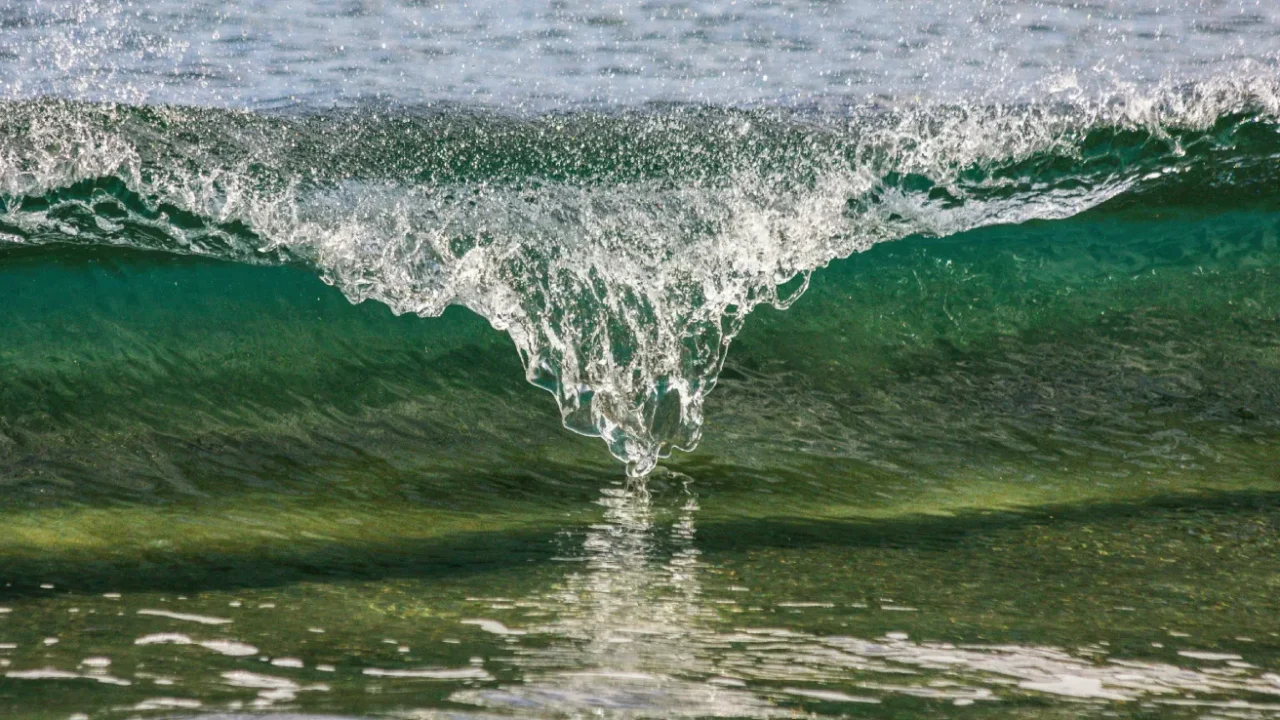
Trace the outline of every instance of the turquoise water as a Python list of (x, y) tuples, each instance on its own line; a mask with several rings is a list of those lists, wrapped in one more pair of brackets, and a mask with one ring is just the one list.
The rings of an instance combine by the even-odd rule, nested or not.
[(561, 431), (551, 398), (525, 381), (511, 340), (458, 307), (437, 318), (395, 317), (380, 303), (352, 304), (303, 266), (260, 266), (151, 252), (56, 245), (7, 251), (2, 262), (6, 306), (3, 476), (9, 520), (3, 533), (3, 702), (13, 717), (119, 717), (274, 710), (362, 717), (767, 717), (811, 714), (1196, 717), (1220, 711), (1265, 717), (1275, 705), (1276, 480), (1277, 378), (1276, 216), (1265, 195), (1219, 196), (1217, 207), (1185, 208), (1177, 191), (1157, 203), (1117, 200), (1079, 217), (884, 244), (815, 272), (808, 292), (787, 311), (757, 310), (737, 337), (706, 412), (709, 429), (698, 451), (673, 457), (638, 490), (593, 440)]
[(1280, 716), (1280, 239), (1280, 16), (1260, 3), (912, 3), (444, 4), (396, 2), (0, 3), (0, 716), (26, 719), (419, 720), (442, 718), (1267, 718)]
[[(11, 247), (126, 248), (260, 265), (307, 267), (354, 302), (377, 300), (398, 314), (433, 316), (464, 306), (513, 340), (527, 381), (554, 394), (565, 428), (600, 438), (633, 478), (643, 475), (674, 450), (692, 450), (703, 436), (705, 402), (752, 310), (763, 304), (785, 309), (804, 292), (814, 271), (842, 257), (912, 235), (948, 237), (985, 227), (1063, 220), (1095, 207), (1109, 216), (1136, 204), (1199, 217), (1268, 205), (1276, 140), (1269, 84), (1190, 88), (1140, 108), (943, 108), (936, 111), (862, 111), (846, 114), (683, 107), (523, 116), (487, 111), (425, 109), (382, 115), (340, 110), (294, 117), (184, 108), (123, 106), (46, 101), (9, 104), (3, 131), (10, 170), (2, 231)], [(1060, 294), (1070, 272), (1140, 274), (1135, 262), (1191, 262), (1198, 248), (1170, 249), (1162, 231), (1138, 232), (1137, 248), (1086, 249), (1082, 269), (1064, 257), (1044, 266), (1067, 276), (1043, 280)], [(999, 333), (1017, 326), (1016, 318), (1001, 317), (1032, 297), (993, 286), (988, 300)], [(365, 329), (332, 342), (345, 364), (358, 363)], [(1053, 246), (1080, 242), (1069, 229), (1063, 241), (1041, 240)], [(164, 313), (166, 300), (142, 303)], [(40, 287), (58, 297), (55, 280)], [(835, 314), (842, 328), (859, 325)]]

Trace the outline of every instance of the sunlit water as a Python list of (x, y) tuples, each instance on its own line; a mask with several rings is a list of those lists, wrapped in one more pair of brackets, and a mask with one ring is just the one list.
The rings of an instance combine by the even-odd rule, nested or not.
[(1271, 2), (705, 2), (655, 3), (0, 1), (0, 716), (36, 720), (931, 717), (1280, 718), (1280, 12)]
[(744, 538), (741, 523), (712, 519), (710, 544), (702, 543), (701, 498), (687, 475), (663, 474), (650, 491), (634, 486), (603, 490), (592, 520), (532, 543), (516, 560), (499, 551), (473, 550), (468, 563), (370, 577), (176, 593), (138, 588), (126, 592), (70, 593), (56, 584), (31, 586), (4, 611), (4, 695), (14, 717), (57, 717), (152, 717), (197, 710), (214, 716), (329, 717), (477, 718), (494, 717), (773, 717), (966, 713), (997, 717), (1089, 716), (1266, 717), (1280, 714), (1279, 640), (1274, 629), (1275, 544), (1268, 532), (1247, 550), (1235, 535), (1255, 521), (1280, 522), (1277, 511), (1248, 510), (1248, 494), (1203, 510), (1193, 502), (1113, 515), (1094, 511), (904, 521), (915, 530), (894, 528), (891, 521), (815, 537), (797, 522), (789, 539)]
[(403, 102), (481, 102), (541, 108), (588, 103), (619, 105), (668, 100), (725, 105), (864, 101), (913, 103), (928, 99), (1005, 100), (1091, 88), (1114, 89), (1116, 81), (1147, 86), (1171, 79), (1182, 82), (1235, 72), (1276, 72), (1280, 11), (1266, 0), (1137, 0), (1127, 3), (1034, 1), (937, 3), (897, 0), (888, 3), (731, 0), (668, 4), (653, 2), (422, 2), (406, 0), (317, 0), (283, 4), (257, 0), (131, 3), (123, 1), (44, 0), (0, 6), (0, 28), (5, 34), (0, 87), (8, 96), (69, 95), (84, 98), (244, 107), (323, 106), (375, 97)]

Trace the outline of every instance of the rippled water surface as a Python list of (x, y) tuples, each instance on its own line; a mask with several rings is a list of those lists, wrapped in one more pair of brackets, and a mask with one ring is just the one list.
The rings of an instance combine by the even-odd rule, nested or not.
[(0, 716), (36, 720), (338, 720), (458, 718), (1274, 718), (1280, 709), (1280, 13), (1272, 2), (723, 2), (653, 3), (0, 1)]
[[(213, 557), (188, 557), (177, 532), (146, 528), (174, 544), (151, 542), (146, 572), (91, 572), (58, 583), (13, 585), (4, 623), (5, 704), (22, 717), (65, 717), (89, 707), (102, 717), (171, 716), (177, 711), (256, 713), (269, 710), (365, 717), (764, 717), (886, 715), (1266, 717), (1280, 709), (1274, 612), (1276, 507), (1264, 489), (1105, 503), (1055, 504), (1023, 511), (966, 510), (838, 518), (830, 504), (802, 520), (769, 516), (769, 503), (727, 480), (696, 493), (688, 476), (664, 473), (646, 493), (616, 486), (561, 520), (516, 529), (487, 518), (432, 538), (411, 535), (382, 513), (347, 515), (343, 529), (304, 552), (305, 536), (280, 548), (284, 518), (245, 506), (221, 521), (207, 516), (198, 532), (257, 525), (262, 550), (219, 569)], [(733, 505), (743, 516), (704, 510), (711, 502)], [(196, 531), (192, 517), (162, 521)], [(250, 575), (254, 566), (273, 565), (276, 572)]]
[(685, 2), (444, 2), (409, 0), (318, 0), (284, 3), (249, 0), (218, 2), (39, 0), (0, 7), (0, 25), (9, 43), (0, 56), (0, 86), (11, 95), (71, 94), (79, 97), (244, 106), (346, 103), (373, 95), (405, 102), (489, 102), (541, 108), (567, 103), (630, 104), (651, 101), (783, 104), (872, 99), (882, 102), (917, 102), (926, 97), (968, 101), (983, 95), (1005, 100), (1091, 87), (1193, 80), (1231, 72), (1274, 73), (1280, 48), (1280, 10), (1265, 0), (1137, 0), (1123, 3), (1009, 0), (1005, 2), (893, 2), (732, 0)]
[[(820, 273), (803, 304), (761, 315), (742, 335), (707, 414), (716, 429), (699, 451), (630, 486), (590, 439), (566, 435), (502, 338), (473, 317), (395, 318), (377, 305), (354, 306), (301, 271), (127, 254), (13, 255), (5, 264), (5, 303), (25, 322), (9, 326), (6, 362), (23, 380), (6, 384), (5, 522), (0, 702), (16, 718), (119, 717), (272, 712), (349, 717), (752, 717), (888, 715), (1263, 717), (1280, 713), (1275, 409), (1279, 398), (1269, 217), (1246, 212), (1152, 225), (1172, 248), (1205, 243), (1192, 263), (1133, 253), (1089, 261), (1068, 243), (1122, 248), (1131, 221), (1121, 215), (937, 241), (890, 244)], [(858, 319), (858, 332), (832, 330), (831, 318)], [(29, 289), (61, 286), (56, 306), (45, 295)], [(983, 275), (988, 289), (956, 296)]]

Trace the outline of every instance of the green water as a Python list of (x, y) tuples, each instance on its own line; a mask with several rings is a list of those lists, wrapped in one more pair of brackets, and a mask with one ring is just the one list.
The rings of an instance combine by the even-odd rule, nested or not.
[(707, 432), (697, 452), (674, 456), (642, 486), (627, 482), (596, 441), (563, 431), (552, 399), (527, 383), (511, 340), (457, 307), (438, 318), (395, 317), (379, 303), (352, 305), (303, 266), (259, 267), (133, 251), (53, 246), (0, 253), (0, 494), (5, 520), (0, 530), (0, 710), (12, 718), (182, 717), (199, 713), (296, 712), (359, 717), (1268, 717), (1280, 714), (1280, 291), (1279, 218), (1265, 197), (1206, 208), (1118, 201), (1075, 218), (886, 243), (818, 271), (807, 294), (788, 311), (756, 310), (737, 339), (706, 410)]

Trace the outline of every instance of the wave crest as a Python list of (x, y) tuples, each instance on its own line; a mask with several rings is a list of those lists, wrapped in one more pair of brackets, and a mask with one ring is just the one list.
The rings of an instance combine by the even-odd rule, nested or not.
[(525, 364), (527, 379), (555, 394), (566, 428), (602, 437), (632, 475), (644, 474), (673, 449), (693, 449), (701, 435), (704, 397), (714, 386), (730, 342), (753, 307), (765, 302), (784, 307), (802, 294), (809, 274), (834, 259), (913, 233), (944, 235), (985, 225), (1070, 216), (1127, 192), (1153, 192), (1191, 174), (1203, 183), (1248, 166), (1269, 174), (1278, 149), (1276, 82), (1232, 80), (1098, 102), (1073, 101), (1050, 107), (856, 109), (840, 114), (660, 106), (615, 114), (581, 113), (520, 117), (469, 108), (374, 109), (292, 117), (173, 107), (135, 107), (44, 101), (0, 105), (0, 242), (113, 244), (252, 262), (306, 262), (354, 301), (379, 300), (397, 312), (436, 316), (452, 303), (468, 307), (510, 334)]

